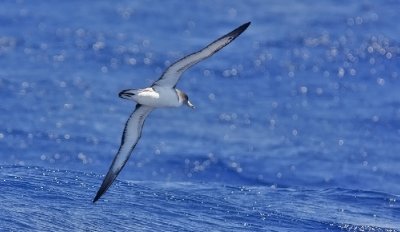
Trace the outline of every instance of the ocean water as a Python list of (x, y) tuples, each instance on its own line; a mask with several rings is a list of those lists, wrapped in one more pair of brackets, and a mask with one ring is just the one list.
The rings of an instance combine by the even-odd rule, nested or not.
[[(0, 231), (332, 231), (400, 231), (400, 101), (399, 88), (400, 84), (399, 1), (392, 0), (334, 1), (173, 1), (6, 1), (0, 4)], [(94, 205), (92, 200), (118, 148), (125, 121), (134, 108), (134, 103), (118, 98), (120, 89), (148, 87), (174, 61), (198, 49), (247, 21), (253, 23), (239, 38), (209, 59), (198, 64), (185, 73), (177, 87), (187, 92), (196, 108), (159, 109), (153, 112), (146, 121), (142, 137), (128, 163), (108, 192)]]

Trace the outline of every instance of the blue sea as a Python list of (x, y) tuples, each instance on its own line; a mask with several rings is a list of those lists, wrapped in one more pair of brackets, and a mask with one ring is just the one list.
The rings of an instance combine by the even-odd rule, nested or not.
[[(0, 5), (0, 231), (390, 231), (400, 231), (400, 26), (400, 2), (396, 0), (265, 1), (261, 0), (238, 1), (218, 0), (192, 1), (82, 1), (78, 0), (52, 1), (4, 0)], [(210, 42), (249, 20), (252, 24), (240, 37), (213, 56), (188, 70), (181, 79), (177, 87), (187, 93), (196, 109), (185, 107), (155, 110), (145, 122), (142, 137), (127, 164), (113, 185), (99, 201), (93, 205), (92, 201), (119, 146), (124, 125), (135, 106), (133, 102), (117, 98), (122, 89), (148, 87), (174, 61), (205, 46)]]

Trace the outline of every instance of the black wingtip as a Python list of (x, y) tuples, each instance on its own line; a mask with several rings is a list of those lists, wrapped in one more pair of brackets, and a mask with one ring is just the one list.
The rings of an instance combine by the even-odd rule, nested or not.
[(229, 33), (228, 32), (227, 36), (231, 36), (235, 38), (239, 36), (242, 33), (250, 26), (251, 22), (250, 21), (248, 22), (243, 24), (235, 29)]
[(243, 30), (247, 29), (247, 27), (249, 27), (251, 23), (251, 21), (250, 21), (246, 23), (245, 23), (238, 28), (243, 27), (244, 29)]
[(95, 198), (93, 199), (92, 203), (96, 203), (96, 202), (101, 196), (101, 194), (96, 194)]
[(104, 181), (102, 185), (100, 188), (97, 193), (92, 202), (94, 203), (100, 199), (100, 198), (105, 192), (108, 188), (109, 187), (104, 187)]
[(114, 173), (114, 172), (110, 170), (107, 174), (103, 181), (101, 186), (98, 191), (92, 202), (94, 203), (98, 200), (99, 200), (101, 196), (105, 193), (112, 184), (116, 178), (117, 177), (117, 173)]
[(250, 26), (251, 22), (250, 21), (246, 23), (244, 23), (244, 24), (240, 26), (236, 29), (233, 31), (236, 31), (240, 34), (244, 31)]

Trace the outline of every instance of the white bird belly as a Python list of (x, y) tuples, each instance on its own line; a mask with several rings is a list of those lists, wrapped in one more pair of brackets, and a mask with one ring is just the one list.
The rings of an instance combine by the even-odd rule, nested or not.
[(154, 107), (177, 107), (181, 105), (182, 104), (179, 100), (179, 99), (175, 90), (170, 88), (157, 88), (156, 90), (152, 88), (147, 88), (139, 91), (135, 96), (135, 101), (140, 104), (149, 106)]

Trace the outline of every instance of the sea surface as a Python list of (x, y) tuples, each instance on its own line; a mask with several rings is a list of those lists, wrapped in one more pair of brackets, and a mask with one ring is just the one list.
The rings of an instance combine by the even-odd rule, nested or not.
[[(53, 1), (3, 0), (0, 6), (0, 231), (391, 231), (400, 231), (400, 13), (400, 0), (265, 1), (261, 0), (238, 1), (218, 0), (192, 1), (83, 1), (79, 0)], [(196, 65), (185, 73), (177, 87), (187, 93), (196, 108), (156, 109), (146, 120), (142, 136), (129, 161), (114, 184), (102, 198), (93, 205), (92, 200), (119, 146), (124, 125), (136, 104), (117, 97), (122, 89), (146, 87), (156, 80), (168, 65), (248, 21), (252, 24), (240, 37), (212, 57)]]

